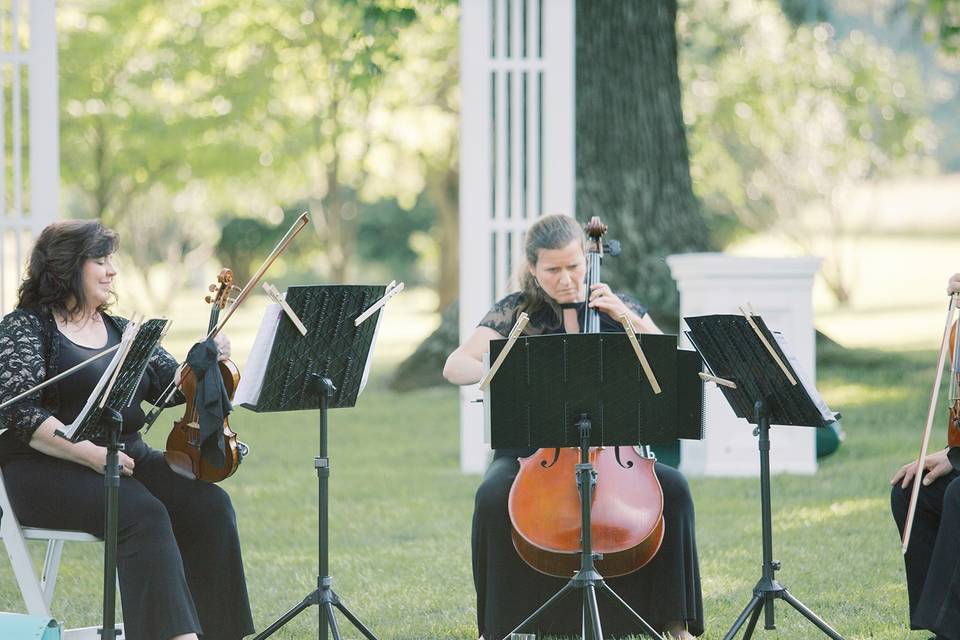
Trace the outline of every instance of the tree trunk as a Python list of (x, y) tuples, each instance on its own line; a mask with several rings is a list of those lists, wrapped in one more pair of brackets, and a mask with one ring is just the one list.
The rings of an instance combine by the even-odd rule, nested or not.
[(438, 304), (438, 311), (444, 311), (458, 297), (459, 285), (459, 222), (458, 199), (458, 171), (450, 166), (432, 173), (428, 177), (428, 186), (430, 198), (437, 210), (437, 228), (440, 251), (439, 270), (437, 282)]
[(621, 241), (624, 254), (605, 269), (602, 277), (615, 289), (631, 292), (661, 315), (676, 316), (677, 292), (663, 258), (672, 253), (707, 250), (709, 243), (708, 232), (692, 190), (677, 68), (676, 0), (645, 0), (637, 3), (620, 0), (580, 0), (576, 9), (576, 204), (578, 218), (584, 221), (597, 214), (610, 226), (610, 238)]

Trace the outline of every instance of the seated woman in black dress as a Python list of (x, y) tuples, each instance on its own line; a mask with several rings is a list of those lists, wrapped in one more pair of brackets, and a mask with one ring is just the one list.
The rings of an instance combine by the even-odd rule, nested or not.
[[(904, 558), (908, 591), (910, 622), (910, 629), (923, 629), (937, 633), (936, 640), (960, 640), (960, 504), (960, 452), (954, 448), (954, 453), (948, 458), (949, 449), (943, 449), (929, 455), (925, 459), (910, 543)], [(913, 483), (917, 478), (917, 460), (901, 467), (892, 478), (891, 504), (893, 515), (902, 537)], [(950, 278), (947, 291), (949, 295), (960, 293), (960, 272)]]
[[(141, 401), (156, 402), (176, 374), (177, 362), (164, 350), (158, 348), (136, 392), (134, 404), (122, 411), (123, 421), (118, 539), (118, 572), (126, 638), (146, 640), (237, 640), (253, 632), (234, 511), (229, 497), (219, 486), (179, 476), (168, 467), (161, 452), (150, 449), (138, 433), (145, 419)], [(45, 227), (34, 246), (16, 309), (0, 321), (0, 402), (10, 398), (118, 343), (127, 321), (106, 312), (116, 271), (112, 261), (118, 237), (96, 221), (63, 221)], [(11, 503), (22, 526), (77, 530), (104, 536), (104, 488), (105, 447), (90, 441), (73, 443), (54, 434), (77, 417), (110, 359), (105, 357), (63, 380), (0, 411), (0, 464)], [(217, 349), (224, 359), (229, 353), (229, 341), (221, 337)]]
[[(525, 250), (528, 267), (522, 278), (522, 290), (497, 302), (466, 341), (448, 357), (444, 370), (445, 379), (457, 385), (476, 384), (484, 374), (483, 356), (489, 349), (489, 340), (505, 338), (522, 310), (530, 316), (525, 334), (579, 333), (579, 308), (561, 308), (560, 304), (582, 302), (588, 295), (588, 304), (601, 312), (602, 331), (623, 331), (616, 317), (627, 312), (638, 332), (660, 332), (642, 305), (628, 295), (614, 294), (606, 284), (595, 285), (592, 291), (585, 292), (584, 232), (574, 218), (553, 215), (540, 218), (527, 232)], [(524, 563), (513, 547), (507, 504), (509, 491), (519, 468), (518, 457), (530, 456), (533, 450), (497, 450), (477, 492), (472, 533), (473, 569), (477, 598), (478, 633), (487, 640), (500, 640), (567, 581), (541, 574)], [(608, 580), (611, 587), (654, 627), (678, 639), (703, 634), (703, 616), (692, 499), (685, 478), (676, 470), (658, 463), (655, 470), (664, 494), (665, 536), (660, 550), (649, 564), (632, 574)], [(580, 632), (580, 606), (569, 607), (539, 624), (541, 631), (562, 634)], [(636, 634), (640, 631), (631, 620), (599, 599), (604, 633), (619, 635)]]

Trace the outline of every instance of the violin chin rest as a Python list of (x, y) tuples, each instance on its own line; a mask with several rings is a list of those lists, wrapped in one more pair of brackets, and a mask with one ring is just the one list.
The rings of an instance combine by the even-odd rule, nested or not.
[(184, 453), (176, 451), (165, 451), (164, 454), (165, 459), (170, 469), (179, 475), (189, 479), (196, 479), (196, 475), (193, 470), (192, 462), (189, 456)]

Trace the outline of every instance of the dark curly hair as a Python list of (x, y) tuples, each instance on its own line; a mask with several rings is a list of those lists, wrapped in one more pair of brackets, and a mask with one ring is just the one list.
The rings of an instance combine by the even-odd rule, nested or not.
[[(37, 239), (30, 256), (26, 274), (18, 292), (18, 308), (32, 309), (47, 313), (56, 312), (62, 315), (71, 316), (83, 310), (87, 302), (83, 290), (83, 267), (86, 260), (108, 256), (116, 251), (119, 239), (115, 232), (105, 227), (98, 220), (67, 220), (55, 222), (45, 227)], [(103, 311), (110, 304), (104, 303), (97, 310)]]

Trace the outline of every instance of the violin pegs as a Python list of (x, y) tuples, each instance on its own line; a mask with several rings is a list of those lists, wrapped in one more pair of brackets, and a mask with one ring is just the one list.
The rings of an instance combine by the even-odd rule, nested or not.
[(210, 284), (208, 288), (208, 291), (212, 292), (216, 292), (218, 287), (214, 284)]
[(214, 300), (211, 296), (205, 296), (205, 298), (204, 299), (207, 304), (212, 304)]

